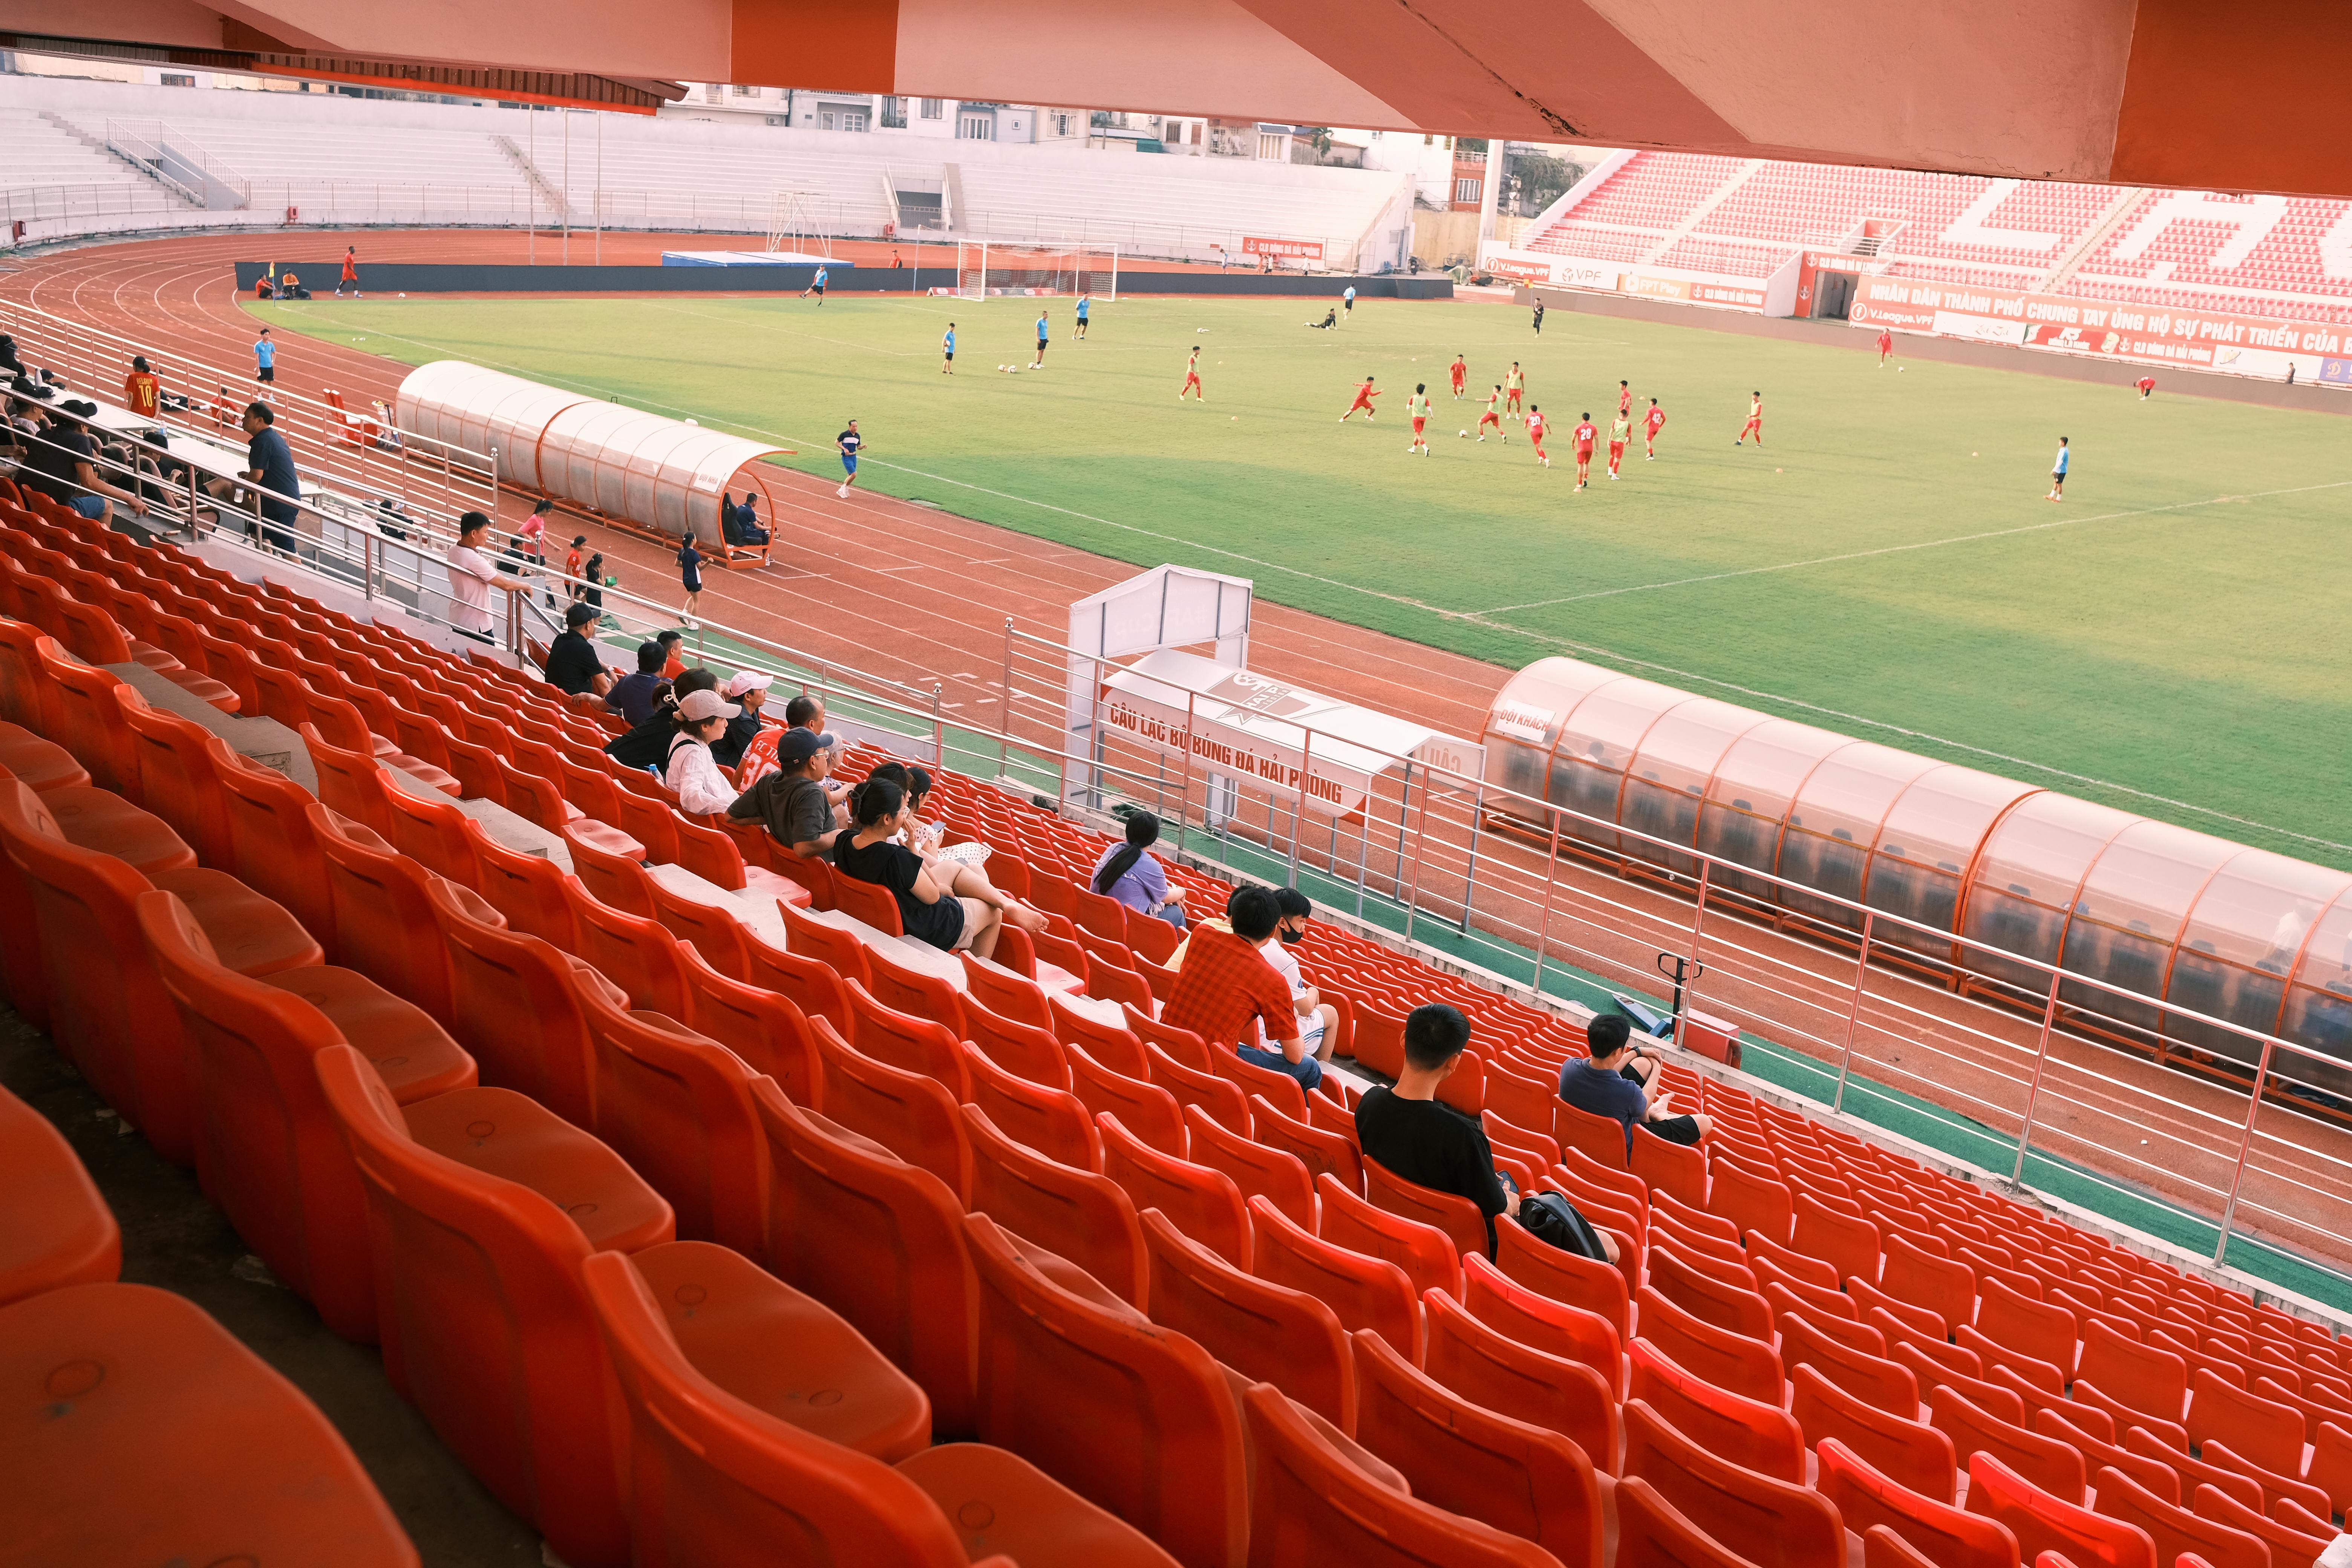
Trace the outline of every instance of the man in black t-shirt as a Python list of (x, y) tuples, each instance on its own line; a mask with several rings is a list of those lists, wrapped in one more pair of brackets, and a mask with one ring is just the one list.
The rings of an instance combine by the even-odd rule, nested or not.
[(593, 636), (599, 619), (598, 612), (584, 604), (573, 603), (566, 612), (566, 629), (555, 637), (550, 647), (543, 672), (549, 683), (569, 695), (605, 695), (613, 681), (593, 645)]
[(1355, 1111), (1357, 1134), (1363, 1155), (1408, 1183), (1470, 1199), (1486, 1217), (1490, 1258), (1496, 1246), (1494, 1218), (1509, 1209), (1509, 1198), (1495, 1168), (1489, 1141), (1480, 1125), (1435, 1099), (1438, 1085), (1456, 1068), (1471, 1034), (1469, 1021), (1456, 1008), (1441, 1004), (1420, 1006), (1408, 1015), (1404, 1031), (1404, 1068), (1393, 1089), (1378, 1086), (1364, 1094)]

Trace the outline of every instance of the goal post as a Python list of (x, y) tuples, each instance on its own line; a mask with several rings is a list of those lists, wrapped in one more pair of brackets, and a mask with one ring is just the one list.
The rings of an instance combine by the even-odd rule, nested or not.
[(770, 253), (784, 252), (833, 258), (832, 233), (820, 216), (818, 205), (822, 194), (814, 190), (781, 189), (773, 194), (766, 237), (766, 250)]
[(1085, 242), (1063, 244), (1012, 244), (992, 241), (959, 240), (956, 295), (971, 300), (1000, 295), (1086, 295), (1107, 300), (1117, 299), (1118, 256), (1117, 247)]

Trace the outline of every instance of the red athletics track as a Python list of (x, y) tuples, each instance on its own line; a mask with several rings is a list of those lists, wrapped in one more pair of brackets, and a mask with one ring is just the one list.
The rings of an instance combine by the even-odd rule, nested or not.
[[(855, 668), (926, 688), (936, 679), (957, 717), (993, 726), (1002, 699), (1003, 625), (1060, 641), (1070, 602), (1132, 575), (1137, 568), (1059, 544), (862, 491), (837, 500), (832, 481), (781, 470), (769, 482), (779, 500), (777, 567), (764, 573), (706, 573), (708, 617)], [(96, 246), (32, 258), (0, 280), (0, 290), (135, 340), (151, 333), (230, 369), (249, 364), (253, 327), (233, 288), (235, 260), (328, 258), (356, 243), (362, 261), (523, 262), (532, 244), (512, 230), (365, 230), (216, 235)], [(2042, 1087), (2036, 1143), (2210, 1211), (2167, 1173), (2175, 1170), (2211, 1182), (2235, 1157), (2244, 1097), (2062, 1034)], [(1258, 599), (1252, 667), (1305, 686), (1475, 737), (1503, 668)], [(2034, 1022), (1961, 1006), (1936, 986), (1874, 977), (1855, 1052), (1856, 1070), (2013, 1131), (2030, 1089), (2025, 1068), (1989, 1059), (1979, 1028), (2031, 1048)], [(1851, 957), (1745, 922), (1711, 921), (1706, 1005), (1785, 1039), (1839, 1037), (1853, 973)], [(2352, 1138), (2305, 1119), (2265, 1110), (2263, 1130), (2288, 1143), (2257, 1148), (2243, 1201), (2304, 1220), (2304, 1225), (2248, 1224), (2294, 1248), (2352, 1262), (2352, 1175), (2332, 1160), (2352, 1158)], [(1584, 952), (1554, 951), (1589, 968), (1647, 975), (1653, 952), (1690, 924), (1688, 900), (1567, 862), (1551, 931)], [(312, 395), (332, 385), (349, 396), (391, 398), (408, 366), (303, 337), (280, 345), (279, 384)], [(676, 579), (669, 551), (588, 522), (579, 525), (634, 593), (660, 599)], [(662, 249), (751, 247), (751, 236), (605, 234), (604, 261), (652, 264)], [(1479, 908), (1532, 931), (1540, 911), (1482, 879)], [(849, 540), (880, 532), (901, 542), (886, 558), (924, 564), (868, 567), (844, 559)], [(1489, 838), (1483, 850), (1512, 865), (1522, 886), (1540, 876), (1541, 850)], [(1459, 899), (1459, 872), (1423, 879), (1423, 891)], [(541, 231), (535, 248), (542, 264), (561, 257), (561, 238)], [(590, 260), (594, 241), (574, 232), (572, 261)], [(529, 503), (509, 496), (501, 514), (519, 521)], [(1758, 955), (1744, 963), (1721, 947), (1728, 940)], [(333, 288), (329, 276), (309, 279), (322, 296)]]

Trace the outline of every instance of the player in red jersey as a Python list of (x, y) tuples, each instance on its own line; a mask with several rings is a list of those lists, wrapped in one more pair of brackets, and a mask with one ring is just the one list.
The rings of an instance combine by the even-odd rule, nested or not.
[(1502, 386), (1497, 383), (1486, 401), (1486, 407), (1477, 423), (1477, 440), (1483, 442), (1486, 438), (1484, 429), (1490, 425), (1496, 427), (1502, 441), (1507, 445), (1507, 431), (1503, 424), (1499, 409), (1504, 395)]
[(2142, 401), (2147, 400), (2152, 394), (2156, 384), (2155, 379), (2152, 375), (2145, 375), (2135, 384)]
[(1625, 380), (1621, 379), (1619, 402), (1617, 413), (1621, 416), (1627, 416), (1630, 422), (1633, 399), (1629, 384)]
[(142, 419), (154, 420), (160, 412), (160, 380), (152, 372), (145, 356), (134, 356), (131, 370), (124, 382), (124, 402), (127, 408)]
[(1589, 469), (1599, 434), (1590, 413), (1586, 412), (1573, 432), (1578, 472), (1577, 489), (1581, 490), (1589, 482)]
[(1748, 435), (1753, 434), (1760, 449), (1761, 444), (1761, 390), (1752, 393), (1751, 411), (1748, 421), (1735, 443), (1736, 447), (1742, 445)]
[(1539, 406), (1530, 405), (1526, 420), (1527, 430), (1540, 465), (1546, 468), (1549, 466), (1548, 455), (1545, 451), (1543, 442), (1548, 425), (1540, 414)]
[(1607, 467), (1608, 477), (1613, 480), (1617, 479), (1623, 454), (1631, 434), (1632, 423), (1629, 412), (1621, 410), (1614, 417), (1609, 432)]
[(1658, 434), (1666, 421), (1666, 417), (1656, 398), (1653, 396), (1650, 400), (1650, 406), (1643, 419), (1643, 427), (1645, 435), (1645, 460), (1654, 460), (1654, 443)]
[(1186, 378), (1177, 398), (1181, 401), (1186, 392), (1191, 392), (1197, 401), (1205, 401), (1198, 371), (1199, 346), (1192, 349), (1187, 367)]
[(1891, 358), (1893, 346), (1891, 331), (1883, 328), (1876, 341), (1880, 355), (1879, 364), (1881, 367)]
[(1464, 356), (1458, 353), (1449, 371), (1452, 395), (1456, 401), (1465, 396), (1466, 378), (1466, 363)]
[(1356, 390), (1355, 399), (1346, 413), (1340, 416), (1340, 422), (1346, 422), (1352, 414), (1360, 409), (1365, 412), (1369, 422), (1374, 419), (1376, 412), (1371, 400), (1381, 395), (1374, 387), (1374, 377), (1368, 375)]

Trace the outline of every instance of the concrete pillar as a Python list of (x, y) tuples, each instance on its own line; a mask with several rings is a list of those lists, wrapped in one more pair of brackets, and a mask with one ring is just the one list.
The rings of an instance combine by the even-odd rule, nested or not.
[(1489, 137), (1485, 176), (1483, 183), (1477, 243), (1474, 249), (1474, 262), (1484, 262), (1484, 247), (1494, 238), (1500, 190), (1505, 175), (1505, 141), (1499, 137)]

